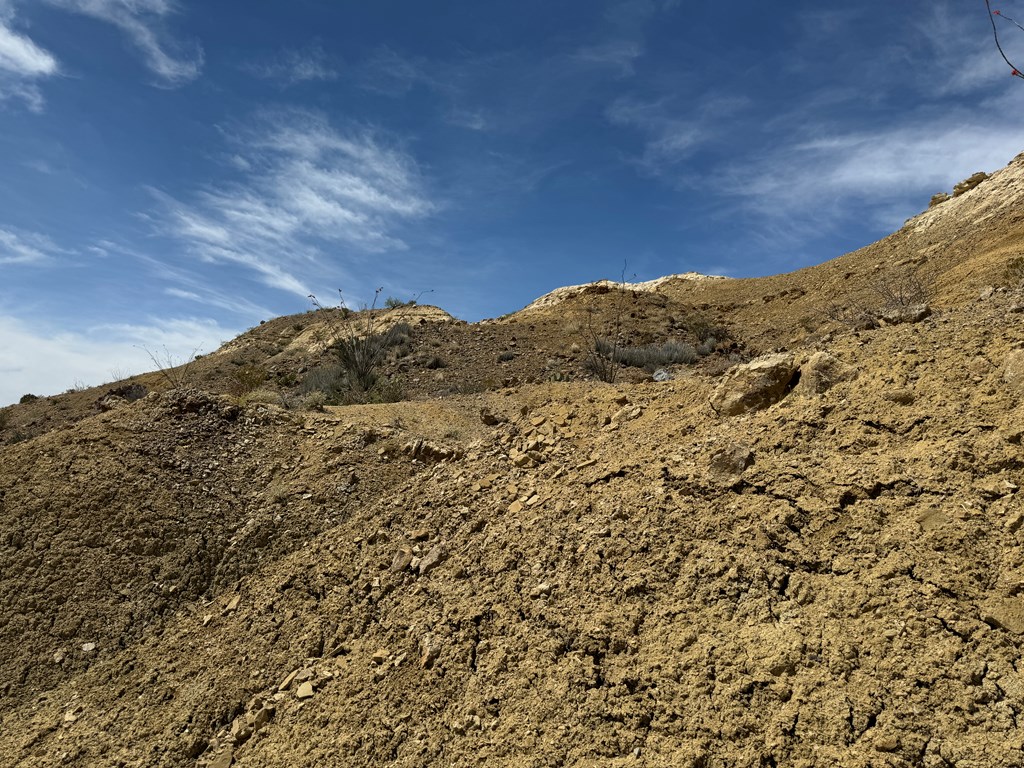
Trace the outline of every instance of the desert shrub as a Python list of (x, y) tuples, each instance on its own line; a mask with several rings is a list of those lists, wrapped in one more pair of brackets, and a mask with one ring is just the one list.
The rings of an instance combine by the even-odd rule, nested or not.
[(444, 359), (438, 356), (432, 356), (425, 362), (424, 367), (428, 369), (434, 370), (443, 368), (447, 366), (447, 364)]
[(10, 436), (7, 441), (8, 444), (14, 444), (22, 442), (28, 440), (31, 436), (27, 433), (23, 432), (20, 430), (15, 430)]
[(322, 411), (327, 404), (327, 395), (322, 391), (313, 391), (306, 396), (302, 402), (304, 408), (308, 410), (318, 411)]
[(372, 309), (364, 310), (366, 317), (360, 328), (350, 328), (331, 348), (345, 373), (349, 387), (368, 393), (377, 382), (380, 366), (384, 359), (388, 350), (409, 343), (411, 328), (408, 323), (398, 323), (383, 333), (376, 330)]
[(300, 394), (307, 395), (317, 392), (321, 392), (327, 397), (328, 402), (337, 400), (346, 386), (345, 373), (343, 368), (336, 364), (329, 364), (320, 366), (309, 371), (303, 378), (299, 387)]
[(712, 336), (704, 340), (701, 344), (696, 347), (696, 354), (700, 357), (705, 357), (713, 353), (717, 347), (719, 342), (717, 338)]
[(715, 344), (719, 340), (730, 338), (730, 333), (722, 326), (716, 325), (701, 315), (697, 314), (691, 314), (679, 322), (679, 326), (697, 339), (698, 342), (703, 343), (710, 339), (716, 339)]
[[(338, 363), (337, 369), (322, 365), (323, 372), (315, 377), (307, 376), (303, 383), (303, 389), (308, 392), (318, 389), (324, 391), (331, 403), (394, 402), (404, 398), (404, 385), (396, 379), (380, 379), (380, 367), (390, 351), (396, 358), (410, 353), (412, 328), (400, 315), (398, 321), (386, 331), (379, 331), (377, 303), (382, 289), (375, 291), (374, 303), (357, 314), (345, 307), (343, 296), (341, 301), (342, 319), (352, 319), (344, 326), (330, 315), (328, 321), (335, 340), (329, 348)], [(412, 306), (417, 301), (399, 302), (390, 296), (388, 308)], [(309, 296), (317, 310), (326, 311), (325, 307), (313, 296)]]
[(10, 423), (10, 410), (4, 409), (0, 411), (0, 431), (7, 429)]
[(614, 384), (617, 379), (619, 364), (616, 359), (617, 343), (606, 337), (599, 337), (594, 340), (594, 345), (584, 361), (584, 368), (602, 382)]
[(33, 402), (39, 399), (39, 396), (30, 393), (22, 396), (19, 400), (19, 404), (25, 404)]
[(195, 349), (191, 354), (183, 358), (176, 356), (165, 347), (160, 351), (155, 351), (142, 347), (152, 361), (161, 377), (171, 389), (187, 388), (193, 383), (194, 377), (192, 367), (196, 360), (200, 359), (199, 348)]
[[(617, 346), (607, 339), (597, 339), (595, 346), (595, 355), (610, 364), (641, 368), (652, 372), (660, 367), (677, 364), (690, 364), (696, 362), (699, 357), (698, 351), (693, 345), (672, 340), (656, 344), (652, 344), (636, 347)], [(597, 373), (603, 371), (603, 368), (590, 368), (591, 372)], [(711, 347), (707, 354), (718, 344), (716, 340)]]
[(403, 301), (392, 296), (388, 296), (384, 303), (384, 307), (388, 309), (396, 309), (398, 308), (415, 306), (417, 300)]
[(240, 397), (261, 387), (267, 379), (267, 371), (260, 366), (251, 364), (240, 367), (230, 373), (228, 388), (229, 393), (236, 397)]
[(883, 302), (883, 309), (891, 309), (914, 306), (928, 303), (931, 292), (929, 282), (918, 273), (914, 271), (898, 271), (889, 274), (873, 282), (871, 287), (874, 292)]
[(405, 399), (405, 385), (403, 380), (399, 377), (389, 377), (389, 378), (378, 380), (374, 387), (368, 392), (362, 402), (375, 403), (390, 403), (399, 402)]
[(1009, 286), (1014, 287), (1020, 285), (1024, 280), (1024, 256), (1017, 256), (1008, 261), (1004, 270), (1003, 278), (1005, 283)]

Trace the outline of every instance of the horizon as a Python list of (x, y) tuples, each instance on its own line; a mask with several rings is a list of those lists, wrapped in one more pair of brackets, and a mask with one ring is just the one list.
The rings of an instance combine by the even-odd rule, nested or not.
[[(469, 322), (513, 312), (559, 287), (624, 276), (630, 283), (688, 271), (742, 278), (779, 274), (827, 261), (883, 238), (928, 206), (930, 197), (978, 171), (994, 172), (1024, 150), (1016, 122), (1024, 95), (995, 48), (984, 6), (911, 1), (900, 9), (872, 0), (855, 9), (825, 10), (803, 1), (781, 10), (746, 1), (728, 9), (684, 9), (678, 0), (621, 0), (487, 7), (457, 1), (426, 8), (391, 4), (346, 8), (302, 0), (234, 11), (190, 1), (0, 0), (0, 153), (5, 169), (0, 196), (0, 405), (149, 370), (147, 348), (183, 357), (197, 348), (205, 354), (263, 320), (310, 310), (309, 293), (333, 304), (339, 287), (352, 306), (371, 302), (375, 289), (404, 301), (415, 296)], [(1006, 34), (1004, 49), (1024, 52), (1024, 35)]]

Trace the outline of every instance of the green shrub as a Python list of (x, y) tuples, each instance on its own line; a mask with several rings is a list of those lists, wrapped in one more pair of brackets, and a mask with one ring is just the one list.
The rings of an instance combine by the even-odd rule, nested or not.
[[(652, 372), (658, 368), (676, 364), (690, 364), (696, 361), (700, 355), (693, 345), (672, 340), (657, 344), (651, 344), (638, 347), (617, 346), (607, 339), (602, 338), (595, 341), (595, 351), (598, 357), (609, 363), (641, 368)], [(718, 342), (714, 341), (710, 349), (703, 354), (708, 354)], [(596, 372), (592, 367), (591, 372)]]
[(25, 394), (19, 399), (19, 404), (25, 404), (33, 402), (38, 400), (39, 396), (32, 394)]

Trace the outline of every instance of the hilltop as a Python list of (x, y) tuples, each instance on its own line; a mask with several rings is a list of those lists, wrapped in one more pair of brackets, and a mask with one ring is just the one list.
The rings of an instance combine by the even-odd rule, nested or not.
[[(0, 463), (0, 753), (17, 766), (563, 765), (568, 766), (1018, 766), (1024, 761), (1024, 684), (1018, 650), (1024, 631), (1024, 419), (1019, 408), (1024, 391), (1024, 159), (1023, 154), (993, 176), (976, 179), (877, 243), (800, 272), (751, 280), (683, 274), (640, 285), (603, 282), (555, 290), (513, 315), (469, 325), (434, 307), (404, 306), (355, 314), (335, 307), (268, 321), (188, 365), (3, 409)], [(369, 337), (383, 344), (372, 388), (346, 388), (335, 345)]]

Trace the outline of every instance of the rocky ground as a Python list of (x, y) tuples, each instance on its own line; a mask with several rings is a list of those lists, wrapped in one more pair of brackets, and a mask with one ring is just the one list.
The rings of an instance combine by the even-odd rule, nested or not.
[[(409, 387), (401, 402), (327, 407), (322, 413), (231, 396), (231, 369), (259, 363), (285, 396), (322, 362), (323, 313), (271, 321), (199, 361), (183, 388), (152, 374), (140, 399), (108, 395), (115, 387), (46, 398), (7, 410), (9, 442), (0, 455), (0, 755), (16, 766), (632, 766), (1024, 766), (1024, 670), (1019, 659), (1024, 630), (1024, 410), (1024, 293), (1005, 276), (1024, 234), (1019, 214), (1024, 160), (919, 216), (891, 238), (812, 270), (754, 281), (669, 280), (646, 292), (596, 288), (495, 321), (469, 326), (427, 309), (411, 322), (410, 353), (386, 363)], [(716, 352), (658, 382), (640, 369), (624, 369), (615, 385), (594, 380), (585, 367), (587, 322), (618, 328), (626, 346), (694, 336), (694, 317), (730, 332)], [(927, 308), (883, 300), (877, 289), (910, 273), (927, 286)]]

